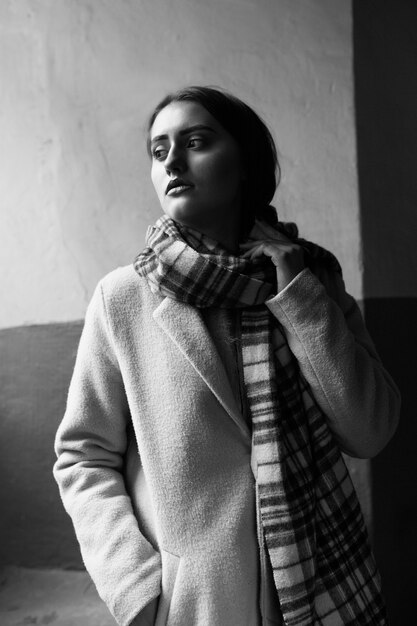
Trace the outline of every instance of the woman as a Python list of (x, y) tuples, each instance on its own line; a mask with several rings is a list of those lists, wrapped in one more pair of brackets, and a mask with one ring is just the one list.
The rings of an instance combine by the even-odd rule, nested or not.
[(381, 450), (395, 431), (399, 409), (399, 392), (381, 364), (353, 299), (345, 291), (338, 262), (328, 251), (297, 237), (295, 226), (279, 223), (270, 204), (276, 185), (277, 158), (272, 137), (260, 118), (240, 100), (212, 88), (190, 87), (167, 97), (156, 108), (148, 124), (152, 180), (164, 214), (148, 232), (147, 247), (131, 266), (114, 271), (100, 282), (88, 310), (68, 399), (67, 411), (57, 434), (55, 474), (66, 509), (72, 517), (85, 563), (100, 593), (119, 625), (248, 626), (279, 624), (387, 624), (376, 570), (356, 496), (339, 450), (357, 457), (371, 457)]

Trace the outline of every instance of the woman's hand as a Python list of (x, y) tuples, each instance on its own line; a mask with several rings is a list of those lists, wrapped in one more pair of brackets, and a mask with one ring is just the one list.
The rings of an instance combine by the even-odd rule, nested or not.
[(290, 239), (267, 224), (256, 221), (254, 228), (251, 233), (251, 240), (241, 245), (241, 249), (244, 250), (243, 257), (253, 259), (262, 255), (268, 256), (272, 261), (276, 267), (277, 279), (277, 287), (278, 293), (284, 289), (305, 267), (304, 256), (304, 252), (302, 247), (293, 243)]

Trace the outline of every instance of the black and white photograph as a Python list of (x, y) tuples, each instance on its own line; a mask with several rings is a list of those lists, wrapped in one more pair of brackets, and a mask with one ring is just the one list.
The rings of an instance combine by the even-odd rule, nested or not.
[(0, 626), (412, 626), (417, 552), (417, 403), (415, 399), (417, 361), (417, 3), (413, 0), (0, 0), (0, 496)]

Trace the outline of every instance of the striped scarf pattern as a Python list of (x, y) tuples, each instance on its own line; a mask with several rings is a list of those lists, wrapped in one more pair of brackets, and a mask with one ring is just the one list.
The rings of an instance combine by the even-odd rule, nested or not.
[[(252, 261), (228, 255), (217, 243), (205, 236), (184, 228), (164, 215), (148, 232), (146, 249), (136, 258), (134, 266), (139, 275), (146, 277), (152, 291), (198, 307), (241, 307), (242, 353), (244, 382), (252, 421), (252, 445), (257, 467), (256, 489), (265, 543), (270, 559), (285, 626), (384, 626), (388, 624), (380, 588), (380, 577), (370, 548), (365, 524), (349, 473), (322, 411), (316, 402), (291, 352), (281, 327), (264, 303), (274, 293), (272, 264), (264, 260)], [(333, 255), (316, 245), (297, 238), (292, 230), (292, 240), (304, 247), (307, 259), (326, 263), (336, 270), (341, 269)], [(288, 235), (290, 231), (281, 223), (277, 226)]]

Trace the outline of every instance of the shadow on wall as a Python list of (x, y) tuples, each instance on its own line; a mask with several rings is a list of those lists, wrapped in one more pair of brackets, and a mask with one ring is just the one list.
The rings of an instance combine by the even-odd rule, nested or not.
[(417, 39), (415, 35), (417, 20), (416, 0), (388, 1), (353, 0), (354, 25), (355, 89), (360, 193), (364, 258), (365, 315), (366, 322), (384, 362), (400, 388), (403, 399), (401, 422), (396, 435), (381, 455), (372, 462), (373, 510), (375, 550), (381, 570), (392, 626), (414, 623), (415, 567), (417, 560), (417, 457), (416, 453), (417, 431), (417, 399), (416, 388), (417, 356), (417, 249), (415, 239), (417, 231), (417, 176), (415, 171), (417, 160)]

